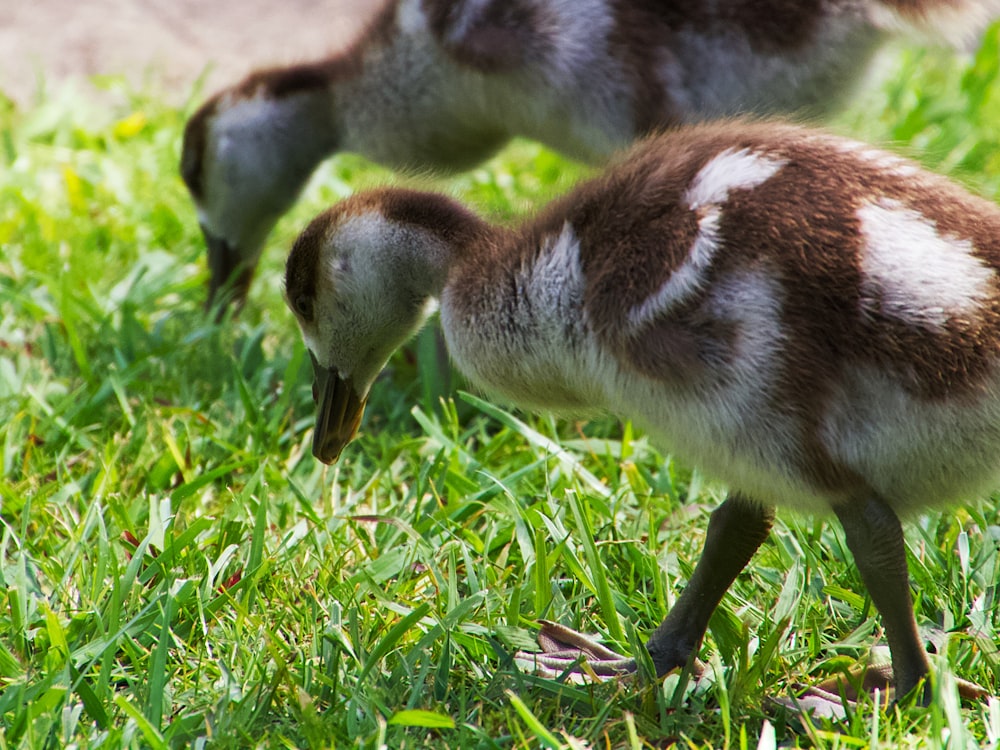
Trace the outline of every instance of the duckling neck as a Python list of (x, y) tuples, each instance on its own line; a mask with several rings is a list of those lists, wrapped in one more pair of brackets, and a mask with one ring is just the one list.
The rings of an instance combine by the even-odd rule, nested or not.
[(422, 193), (401, 188), (388, 188), (375, 196), (383, 228), (389, 227), (390, 236), (385, 235), (385, 229), (380, 230), (378, 245), (388, 249), (394, 257), (386, 261), (407, 277), (406, 284), (416, 297), (440, 299), (456, 267), (471, 259), (474, 265), (486, 248), (494, 246), (506, 230), (491, 225), (457, 202), (443, 195)]
[(289, 97), (278, 123), (272, 123), (274, 132), (286, 142), (281, 152), (291, 173), (295, 175), (299, 184), (303, 184), (318, 164), (338, 150), (342, 137), (340, 129), (328, 106), (329, 91), (324, 87), (305, 89)]

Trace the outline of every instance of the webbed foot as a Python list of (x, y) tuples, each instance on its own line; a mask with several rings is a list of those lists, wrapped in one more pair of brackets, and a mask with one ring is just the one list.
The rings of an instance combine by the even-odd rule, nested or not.
[[(867, 695), (877, 700), (882, 705), (888, 705), (897, 699), (891, 662), (881, 662), (857, 666), (843, 673), (832, 676), (815, 685), (794, 687), (800, 691), (796, 697), (775, 698), (770, 702), (798, 713), (810, 713), (816, 718), (845, 719), (850, 711), (856, 710), (860, 696)], [(975, 683), (955, 677), (957, 690), (961, 699), (965, 701), (981, 700), (991, 695), (989, 691)], [(929, 686), (923, 681), (916, 689), (925, 691), (917, 700), (926, 705), (931, 699)]]
[(540, 628), (537, 638), (541, 652), (518, 651), (515, 655), (515, 663), (522, 669), (549, 679), (564, 679), (575, 684), (584, 684), (588, 682), (613, 680), (631, 675), (636, 672), (636, 663), (633, 658), (625, 656), (605, 647), (592, 637), (552, 621), (540, 620)]

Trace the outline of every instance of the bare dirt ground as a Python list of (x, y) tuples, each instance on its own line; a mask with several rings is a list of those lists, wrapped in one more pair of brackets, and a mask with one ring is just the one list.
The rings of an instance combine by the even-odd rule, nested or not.
[(171, 101), (183, 102), (200, 75), (206, 74), (205, 93), (233, 82), (252, 69), (266, 65), (299, 62), (322, 56), (340, 48), (355, 35), (378, 6), (380, 0), (36, 0), (0, 0), (0, 92), (21, 105), (28, 104), (43, 87), (52, 88), (69, 79), (86, 80), (95, 75), (123, 75), (136, 86), (151, 85), (162, 89)]

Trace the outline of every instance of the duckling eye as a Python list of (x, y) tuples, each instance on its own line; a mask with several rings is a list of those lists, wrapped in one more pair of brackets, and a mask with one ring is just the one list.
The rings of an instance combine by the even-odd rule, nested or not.
[(314, 312), (312, 299), (304, 295), (300, 295), (294, 299), (293, 304), (295, 310), (297, 314), (307, 321), (312, 321)]

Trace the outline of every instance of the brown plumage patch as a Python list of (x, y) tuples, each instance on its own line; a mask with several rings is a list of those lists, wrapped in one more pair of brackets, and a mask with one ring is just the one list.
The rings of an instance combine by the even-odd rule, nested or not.
[[(652, 294), (684, 259), (697, 231), (692, 217), (676, 207), (681, 194), (701, 167), (725, 148), (770, 154), (787, 162), (776, 176), (751, 190), (734, 190), (722, 207), (719, 231), (721, 245), (708, 276), (765, 262), (776, 269), (785, 290), (783, 321), (791, 336), (789, 361), (797, 364), (786, 376), (813, 400), (818, 398), (817, 385), (836, 377), (833, 368), (862, 361), (894, 374), (916, 395), (937, 398), (979, 386), (1000, 355), (1000, 289), (973, 317), (954, 317), (937, 332), (862, 310), (860, 256), (862, 245), (858, 208), (878, 198), (892, 199), (932, 221), (942, 236), (968, 240), (987, 266), (1000, 270), (1000, 212), (993, 204), (975, 197), (945, 179), (925, 172), (896, 173), (903, 160), (884, 166), (864, 155), (839, 148), (834, 140), (821, 141), (803, 130), (780, 125), (731, 124), (681, 130), (677, 135), (651, 141), (605, 178), (599, 192), (615, 221), (607, 220), (592, 234), (573, 218), (584, 248), (600, 249), (597, 259), (591, 250), (587, 273), (590, 286), (601, 294), (589, 303), (596, 318), (622, 321), (623, 311)], [(649, 164), (655, 164), (682, 184), (657, 183)], [(610, 289), (620, 292), (620, 309), (610, 302)], [(658, 216), (675, 215), (657, 232)], [(649, 266), (650, 256), (663, 263), (659, 269)], [(638, 155), (656, 149), (670, 153)], [(651, 242), (660, 244), (655, 253), (648, 248)]]
[(182, 178), (194, 199), (201, 200), (204, 196), (203, 177), (204, 157), (207, 146), (207, 133), (209, 120), (214, 117), (219, 97), (214, 97), (204, 103), (186, 123), (182, 143), (182, 149), (180, 165), (180, 171)]
[(671, 40), (684, 19), (676, 4), (657, 0), (621, 1), (612, 3), (614, 24), (608, 41), (611, 55), (622, 61), (631, 84), (633, 117), (637, 134), (650, 133), (663, 126), (681, 122), (680, 114), (666, 96), (659, 73), (669, 61)]
[(735, 323), (714, 317), (698, 305), (688, 305), (683, 309), (662, 317), (619, 339), (620, 356), (638, 372), (652, 379), (687, 386), (693, 386), (716, 377), (732, 361), (739, 333)]
[(893, 8), (899, 13), (917, 18), (925, 18), (935, 11), (939, 11), (942, 7), (960, 9), (972, 3), (961, 0), (878, 0), (884, 5)]
[(319, 274), (318, 267), (324, 241), (331, 226), (337, 221), (340, 214), (339, 206), (335, 206), (315, 218), (297, 238), (286, 262), (285, 285), (285, 297), (292, 311), (306, 323), (312, 322)]
[(586, 306), (595, 320), (618, 320), (624, 310), (648, 297), (683, 262), (698, 231), (696, 216), (680, 203), (682, 194), (700, 166), (680, 150), (676, 154), (658, 153), (655, 157), (630, 159), (601, 178), (582, 187), (568, 201), (564, 211), (579, 239), (581, 260), (587, 283)]
[(755, 50), (762, 52), (787, 53), (807, 48), (813, 41), (821, 19), (827, 12), (825, 0), (738, 0), (724, 5), (720, 10), (720, 21), (741, 30)]
[[(862, 314), (860, 302), (860, 238), (853, 240), (852, 265), (825, 271), (813, 293), (821, 291), (819, 286), (841, 297), (849, 292), (851, 307), (844, 310), (838, 326), (823, 318), (831, 312), (804, 298), (801, 304), (814, 310), (814, 326), (842, 336), (835, 353), (844, 355), (844, 361), (866, 361), (894, 374), (914, 395), (933, 399), (957, 397), (980, 387), (995, 366), (1000, 350), (1000, 293), (995, 279), (992, 298), (971, 317), (951, 315), (942, 330), (925, 328), (869, 309)], [(879, 197), (894, 200), (933, 223), (939, 236), (969, 240), (977, 256), (993, 269), (1000, 269), (1000, 213), (994, 205), (968, 194), (944, 178), (924, 172), (898, 176), (890, 169), (873, 168), (864, 158), (827, 152), (815, 147), (798, 159), (805, 172), (798, 188), (809, 199), (815, 194), (810, 188), (820, 179), (837, 180), (840, 199), (848, 213), (839, 222), (857, 224), (857, 209)], [(835, 247), (813, 247), (810, 260), (819, 258), (825, 266)], [(791, 271), (804, 277), (807, 271), (800, 265)], [(806, 296), (810, 291), (797, 284), (795, 289)]]
[(332, 59), (322, 62), (255, 71), (240, 84), (239, 90), (242, 95), (248, 98), (259, 95), (263, 95), (270, 99), (279, 99), (297, 94), (318, 90), (328, 87), (337, 73), (346, 73), (345, 69), (353, 67), (353, 60), (336, 58), (336, 64)]
[(371, 193), (384, 217), (391, 221), (423, 228), (436, 234), (449, 244), (459, 248), (468, 247), (477, 241), (486, 228), (485, 222), (464, 206), (444, 195), (393, 188)]
[(553, 46), (552, 38), (560, 32), (554, 20), (541, 5), (521, 0), (495, 0), (484, 6), (461, 39), (448, 39), (449, 31), (458, 21), (463, 4), (444, 0), (424, 0), (422, 4), (432, 33), (441, 45), (458, 63), (484, 73), (499, 73), (515, 71), (533, 64), (543, 65)]

